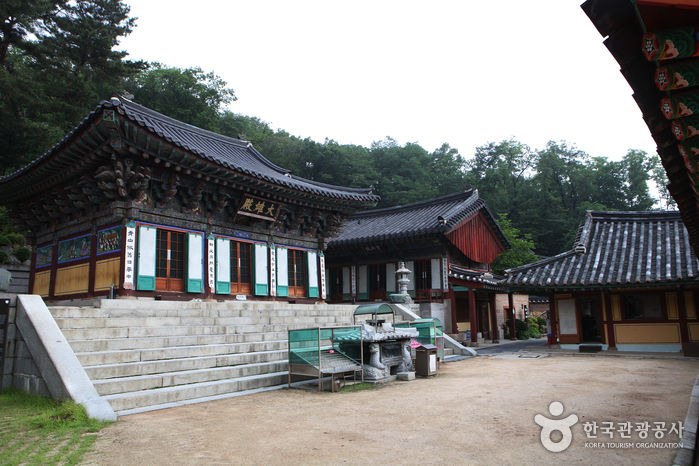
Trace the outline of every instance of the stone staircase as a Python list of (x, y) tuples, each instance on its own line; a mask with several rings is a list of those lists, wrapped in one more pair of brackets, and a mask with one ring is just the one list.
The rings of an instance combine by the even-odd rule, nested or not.
[(99, 394), (108, 401), (118, 416), (278, 388), (287, 384), (288, 364), (287, 341), (289, 329), (351, 325), (355, 305), (302, 305), (273, 302), (180, 302), (145, 300), (99, 300), (91, 307), (49, 306), (50, 311)]

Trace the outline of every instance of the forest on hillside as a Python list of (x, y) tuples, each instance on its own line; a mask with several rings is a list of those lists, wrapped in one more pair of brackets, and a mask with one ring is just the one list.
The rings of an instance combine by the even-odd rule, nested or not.
[[(330, 139), (315, 141), (272, 128), (262, 117), (235, 114), (235, 92), (216, 73), (195, 67), (183, 69), (156, 63), (125, 60), (126, 52), (114, 51), (120, 38), (130, 33), (136, 25), (126, 4), (116, 0), (44, 1), (33, 2), (2, 2), (0, 12), (6, 20), (0, 26), (0, 172), (8, 174), (41, 155), (65, 136), (102, 101), (116, 91), (145, 106), (186, 123), (232, 137), (248, 140), (269, 160), (303, 178), (329, 184), (370, 189), (382, 198), (377, 208), (411, 203), (476, 187), (494, 215), (507, 225), (509, 234), (523, 238), (539, 256), (551, 256), (570, 249), (578, 227), (587, 210), (644, 210), (673, 207), (665, 186), (665, 173), (658, 158), (637, 150), (593, 158), (576, 148), (573, 142), (551, 141), (544, 148), (534, 149), (513, 139), (484, 143), (472, 154), (462, 154), (447, 143), (432, 150), (410, 143), (403, 145), (388, 137), (368, 147), (340, 144)], [(658, 188), (655, 200), (649, 186)]]

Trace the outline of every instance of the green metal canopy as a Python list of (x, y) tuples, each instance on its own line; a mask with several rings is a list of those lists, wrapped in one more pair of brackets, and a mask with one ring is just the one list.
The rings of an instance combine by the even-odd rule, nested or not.
[(356, 310), (354, 311), (354, 315), (377, 314), (393, 314), (393, 310), (388, 304), (382, 303), (373, 303), (371, 304), (365, 304), (358, 306)]

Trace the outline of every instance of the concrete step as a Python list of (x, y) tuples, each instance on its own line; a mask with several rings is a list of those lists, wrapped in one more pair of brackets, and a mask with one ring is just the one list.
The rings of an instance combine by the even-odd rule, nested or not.
[(287, 340), (278, 341), (250, 342), (215, 345), (201, 345), (161, 348), (112, 351), (101, 351), (82, 353), (75, 353), (78, 359), (84, 367), (108, 364), (115, 364), (144, 361), (150, 361), (210, 356), (218, 356), (230, 354), (245, 353), (286, 349), (287, 345)]
[(228, 398), (249, 395), (257, 393), (285, 388), (288, 386), (285, 380), (284, 384), (277, 385), (273, 385), (259, 388), (228, 393), (186, 400), (172, 402), (140, 407), (119, 411), (116, 413), (120, 416), (140, 413), (163, 409), (167, 409), (175, 407), (211, 401), (215, 401)]
[[(175, 302), (148, 300), (117, 300), (95, 300), (93, 307), (53, 306), (51, 312), (99, 393), (106, 398), (119, 415), (278, 388), (286, 384), (288, 375), (288, 331), (294, 329), (353, 325), (354, 306), (340, 305), (293, 305), (275, 302)], [(356, 320), (357, 325), (367, 318), (363, 316)], [(403, 320), (401, 316), (396, 316), (396, 323)]]
[(287, 332), (269, 332), (265, 333), (230, 333), (199, 335), (154, 337), (146, 337), (102, 339), (70, 340), (69, 344), (75, 353), (82, 353), (141, 349), (164, 348), (168, 347), (236, 343), (276, 340), (285, 340), (289, 337)]
[(285, 360), (240, 365), (164, 373), (99, 380), (92, 382), (100, 395), (107, 395), (140, 391), (171, 386), (175, 386), (252, 376), (287, 371), (289, 363)]
[(152, 374), (163, 374), (171, 372), (200, 370), (218, 367), (238, 366), (248, 364), (257, 364), (276, 361), (288, 361), (288, 353), (285, 349), (277, 351), (261, 351), (256, 353), (238, 354), (230, 354), (223, 356), (210, 356), (198, 358), (169, 359), (162, 361), (153, 361), (116, 364), (107, 364), (98, 366), (86, 367), (85, 371), (93, 382), (100, 380), (125, 377), (131, 377)]
[(190, 384), (181, 386), (173, 386), (135, 392), (108, 395), (104, 397), (118, 414), (123, 411), (161, 404), (185, 401), (205, 397), (214, 396), (282, 384), (288, 380), (288, 371), (257, 375), (246, 377)]
[(288, 361), (288, 350), (275, 350), (273, 351), (262, 351), (254, 353), (244, 353), (190, 358), (172, 359), (157, 361), (136, 362), (93, 366), (84, 368), (89, 378), (94, 381), (115, 378), (167, 373), (179, 371), (186, 371), (250, 364), (254, 364), (277, 361)]

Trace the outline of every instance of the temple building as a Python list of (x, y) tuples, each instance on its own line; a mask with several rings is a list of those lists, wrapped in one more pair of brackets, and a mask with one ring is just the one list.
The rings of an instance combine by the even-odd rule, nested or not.
[(476, 188), (421, 202), (388, 208), (363, 211), (349, 216), (341, 233), (331, 239), (326, 252), (328, 298), (332, 303), (351, 302), (385, 301), (398, 290), (395, 272), (403, 262), (409, 271), (408, 295), (420, 305), (422, 317), (439, 317), (447, 333), (470, 332), (472, 342), (477, 342), (478, 334), (485, 340), (499, 340), (500, 325), (506, 320), (501, 309), (496, 309), (495, 300), (496, 293), (502, 290), (496, 277), (491, 274), (490, 263), (511, 246)]
[(379, 199), (368, 190), (337, 187), (302, 179), (269, 162), (248, 142), (230, 138), (187, 125), (117, 96), (101, 103), (83, 122), (46, 154), (12, 174), (0, 178), (0, 203), (8, 208), (9, 217), (23, 230), (33, 249), (29, 291), (51, 301), (89, 298), (110, 295), (176, 300), (209, 299), (273, 299), (318, 301), (325, 298), (324, 252), (331, 237), (336, 234), (348, 215), (375, 206)]
[(690, 237), (678, 211), (614, 212), (589, 211), (580, 226), (572, 249), (557, 256), (508, 270), (503, 285), (508, 290), (548, 296), (553, 342), (566, 349), (577, 349), (584, 345), (593, 345), (603, 350), (683, 352), (696, 354), (695, 349), (699, 344), (699, 317), (696, 306), (699, 296), (699, 263), (690, 242)]

